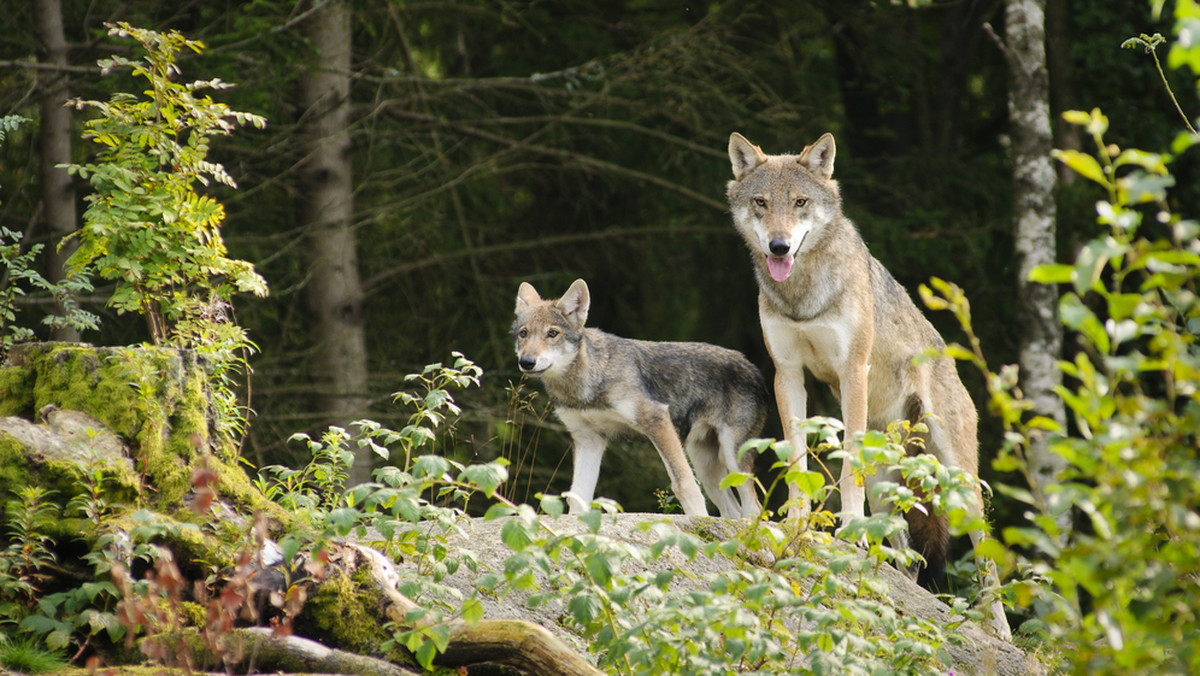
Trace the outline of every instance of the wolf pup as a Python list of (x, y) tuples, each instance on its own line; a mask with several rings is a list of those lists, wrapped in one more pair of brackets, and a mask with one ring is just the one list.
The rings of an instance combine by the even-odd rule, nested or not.
[[(841, 403), (847, 444), (865, 428), (883, 429), (894, 420), (924, 421), (930, 428), (924, 446), (943, 463), (978, 476), (977, 411), (950, 358), (941, 357), (916, 364), (914, 357), (945, 344), (902, 287), (869, 252), (854, 224), (843, 215), (838, 184), (832, 179), (836, 143), (828, 132), (798, 155), (769, 156), (738, 133), (732, 133), (728, 147), (734, 179), (726, 185), (733, 222), (749, 248), (760, 291), (758, 302), (764, 340), (776, 368), (774, 387), (785, 436), (796, 448), (791, 460), (806, 468), (805, 440), (796, 436), (796, 422), (806, 418), (805, 370), (829, 385)], [(946, 519), (913, 510), (906, 514), (914, 547), (927, 561), (917, 580), (928, 588), (943, 573), (949, 537)], [(864, 491), (845, 462), (839, 481), (843, 525), (852, 517), (864, 515)], [(999, 601), (994, 602), (989, 620), (995, 633), (1006, 638), (1012, 636)], [(979, 558), (981, 580), (999, 582), (992, 562)], [(973, 508), (980, 517), (983, 513), (982, 494), (977, 487)], [(795, 501), (791, 516), (802, 514), (807, 506)], [(874, 496), (870, 497), (872, 512), (885, 509)], [(971, 532), (976, 548), (986, 534)], [(790, 486), (789, 497), (800, 498), (798, 488)], [(882, 477), (867, 477), (868, 487)]]
[(559, 300), (543, 300), (529, 282), (520, 284), (512, 329), (520, 371), (541, 379), (558, 414), (574, 440), (573, 482), (567, 496), (571, 513), (579, 513), (590, 508), (607, 439), (634, 431), (650, 439), (666, 466), (675, 495), (687, 515), (707, 515), (705, 501), (687, 461), (689, 457), (707, 493), (724, 518), (756, 516), (760, 507), (751, 481), (737, 487), (740, 503), (731, 489), (720, 490), (720, 481), (731, 472), (750, 472), (754, 454), (746, 453), (739, 463), (737, 451), (746, 440), (758, 434), (766, 418), (767, 394), (763, 375), (740, 352), (702, 343), (654, 342), (626, 339), (585, 326), (590, 304), (589, 290), (583, 279), (576, 280)]

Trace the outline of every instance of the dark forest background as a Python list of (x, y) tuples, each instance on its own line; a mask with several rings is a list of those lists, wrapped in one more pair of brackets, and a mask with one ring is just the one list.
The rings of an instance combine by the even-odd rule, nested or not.
[[(592, 289), (591, 324), (630, 338), (706, 341), (742, 350), (768, 374), (747, 251), (732, 229), (724, 202), (729, 132), (739, 131), (769, 152), (797, 151), (827, 130), (838, 138), (837, 167), (846, 209), (874, 254), (911, 293), (933, 275), (958, 283), (971, 298), (976, 329), (993, 364), (1015, 362), (1020, 339), (1016, 314), (1005, 60), (985, 24), (1003, 36), (1003, 1), (949, 0), (912, 7), (902, 3), (630, 0), (520, 2), (360, 0), (352, 3), (351, 142), (355, 233), (368, 380), (359, 417), (401, 426), (408, 413), (391, 400), (406, 375), (459, 350), (484, 368), (483, 387), (458, 395), (465, 417), (441, 449), (462, 459), (508, 456), (515, 464), (514, 498), (567, 487), (569, 439), (552, 417), (537, 383), (521, 383), (508, 333), (517, 286), (529, 280), (546, 296), (557, 296), (578, 276)], [(268, 299), (238, 298), (235, 314), (259, 348), (248, 393), (255, 412), (242, 454), (255, 465), (302, 463), (303, 448), (287, 437), (333, 422), (317, 403), (324, 387), (308, 370), (317, 350), (303, 292), (319, 281), (306, 261), (298, 135), (307, 113), (297, 89), (304, 74), (321, 65), (306, 28), (313, 4), (282, 2), (61, 0), (73, 97), (100, 99), (134, 86), (127, 74), (100, 75), (95, 60), (131, 46), (107, 36), (103, 23), (119, 20), (204, 41), (208, 50), (181, 63), (187, 80), (219, 77), (238, 86), (217, 96), (233, 108), (266, 116), (269, 126), (217, 140), (214, 156), (237, 179), (239, 190), (212, 189), (229, 213), (224, 230), (231, 257), (252, 261), (272, 287)], [(1147, 3), (1124, 0), (1050, 0), (1047, 19), (1052, 111), (1100, 106), (1113, 122), (1107, 139), (1122, 146), (1160, 147), (1180, 123), (1149, 55), (1119, 47), (1128, 36), (1168, 31), (1167, 22), (1153, 23)], [(0, 114), (21, 114), (34, 121), (9, 136), (0, 151), (0, 225), (26, 234), (26, 244), (55, 242), (43, 221), (38, 146), (39, 49), (30, 3), (7, 3), (0, 24)], [(654, 452), (643, 442), (611, 448), (599, 491), (634, 511), (658, 509), (651, 490), (668, 485)], [(1064, 175), (1058, 196), (1059, 256), (1095, 233), (1093, 189)], [(103, 287), (85, 305), (103, 316), (102, 330), (82, 337), (97, 344), (134, 344), (148, 339), (143, 321), (105, 311)], [(1195, 199), (1195, 161), (1176, 163), (1177, 199)], [(982, 410), (981, 465), (999, 444), (999, 426)], [(838, 414), (824, 386), (814, 388), (813, 413)], [(32, 327), (49, 305), (31, 296), (21, 322)], [(929, 315), (950, 342), (962, 338), (949, 315)], [(961, 370), (977, 402), (985, 401), (977, 373)], [(1055, 145), (1077, 148), (1083, 141), (1059, 126)], [(72, 157), (84, 162), (94, 150), (76, 136)], [(1192, 92), (1195, 83), (1169, 72), (1175, 91)], [(774, 413), (764, 434), (780, 434)], [(1006, 506), (997, 500), (995, 520), (1004, 521)]]

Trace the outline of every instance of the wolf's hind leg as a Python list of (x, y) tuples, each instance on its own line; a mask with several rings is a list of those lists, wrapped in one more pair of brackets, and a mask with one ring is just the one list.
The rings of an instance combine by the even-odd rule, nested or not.
[[(1001, 584), (995, 562), (991, 559), (979, 554), (980, 546), (989, 536), (982, 529), (977, 529), (970, 532), (981, 588), (996, 588)], [(992, 634), (1000, 639), (1008, 641), (1012, 641), (1012, 633), (1000, 599), (993, 597), (987, 607), (983, 609), (984, 623)], [(977, 485), (976, 490), (976, 503), (973, 507), (973, 516), (983, 517), (983, 502), (981, 489)]]

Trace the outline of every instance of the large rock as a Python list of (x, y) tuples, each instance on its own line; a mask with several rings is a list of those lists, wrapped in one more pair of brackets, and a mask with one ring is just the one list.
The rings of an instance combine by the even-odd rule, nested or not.
[(23, 343), (12, 348), (0, 370), (0, 504), (24, 485), (39, 484), (56, 491), (55, 502), (64, 503), (79, 491), (78, 478), (91, 467), (101, 466), (107, 469), (109, 488), (121, 491), (110, 503), (137, 496), (141, 503), (167, 515), (184, 511), (194, 470), (203, 461), (219, 476), (219, 494), (245, 512), (263, 508), (280, 517), (280, 508), (262, 499), (238, 464), (235, 441), (221, 433), (213, 408), (207, 366), (193, 351), (153, 347), (100, 347), (71, 343)]
[[(461, 532), (449, 535), (445, 543), (449, 550), (470, 549), (478, 559), (478, 572), (463, 566), (440, 583), (456, 589), (465, 598), (474, 595), (481, 601), (487, 620), (517, 620), (541, 626), (557, 640), (582, 655), (587, 655), (587, 641), (572, 629), (572, 623), (564, 621), (565, 607), (557, 604), (530, 604), (531, 592), (476, 595), (476, 581), (487, 572), (502, 572), (513, 553), (504, 543), (502, 531), (510, 519), (463, 519), (458, 523)], [(343, 573), (358, 582), (350, 586), (341, 574), (330, 575), (326, 583), (339, 586), (338, 598), (304, 610), (333, 618), (358, 617), (360, 626), (344, 621), (324, 622), (314, 637), (337, 646), (389, 619), (398, 621), (394, 607), (389, 614), (380, 612), (379, 587), (391, 589), (430, 573), (428, 565), (406, 557), (383, 574), (376, 564), (374, 572), (367, 576), (361, 562), (370, 559), (361, 554), (345, 556), (344, 560), (359, 560), (358, 568)], [(699, 536), (704, 541), (723, 541), (733, 537), (746, 524), (717, 518), (636, 514), (605, 515), (599, 534), (613, 543), (647, 549), (669, 529)], [(1044, 673), (1046, 668), (1012, 644), (989, 635), (969, 621), (957, 629), (964, 639), (963, 644), (945, 643), (955, 673), (1019, 676)], [(659, 558), (629, 563), (643, 568), (647, 580), (659, 572), (676, 568), (686, 572), (676, 575), (672, 583), (674, 590), (706, 590), (712, 577), (734, 570), (769, 565), (769, 556), (698, 556), (690, 559), (674, 548), (667, 548)], [(960, 621), (948, 606), (889, 565), (881, 565), (876, 573), (884, 588), (873, 591), (899, 614), (927, 619), (945, 627)], [(542, 520), (558, 537), (586, 532), (587, 526), (577, 518), (566, 516)], [(863, 555), (850, 544), (833, 545), (838, 556), (857, 557)], [(361, 542), (371, 547), (383, 547), (376, 534), (368, 534)], [(800, 628), (799, 620), (789, 618), (784, 620), (792, 630)], [(375, 590), (362, 586), (368, 577), (373, 578)], [(298, 630), (315, 628), (307, 621), (300, 622)], [(317, 589), (315, 596), (329, 596), (331, 591)], [(355, 598), (364, 600), (361, 608), (352, 608)], [(801, 578), (801, 588), (814, 582)], [(336, 606), (337, 613), (327, 612)]]

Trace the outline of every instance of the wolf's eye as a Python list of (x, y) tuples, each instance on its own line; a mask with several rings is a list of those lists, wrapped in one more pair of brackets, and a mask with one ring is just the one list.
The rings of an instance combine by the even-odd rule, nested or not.
[(761, 197), (755, 197), (753, 200), (754, 204), (760, 208), (765, 208), (767, 204), (765, 199)]
[(547, 337), (550, 338), (554, 338), (558, 336), (560, 332), (558, 330), (554, 329), (550, 329), (547, 333)]
[(518, 332), (518, 337), (523, 339), (527, 337), (528, 333), (527, 329), (522, 328)]
[(808, 200), (805, 198), (797, 198), (795, 202), (795, 206), (798, 207), (804, 207), (807, 203)]

